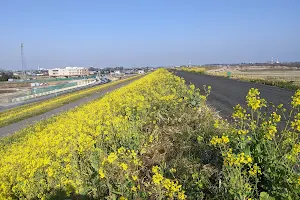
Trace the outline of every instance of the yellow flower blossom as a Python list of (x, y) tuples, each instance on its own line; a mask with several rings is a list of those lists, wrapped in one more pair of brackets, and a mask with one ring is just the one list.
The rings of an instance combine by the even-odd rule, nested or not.
[(177, 196), (179, 200), (185, 200), (185, 196), (184, 191), (180, 191), (182, 192), (178, 192), (178, 196)]
[(247, 103), (247, 104), (252, 110), (256, 111), (256, 110), (265, 106), (266, 106), (265, 101), (264, 99), (260, 99), (259, 94), (260, 96), (260, 92), (255, 88), (251, 88), (248, 93), (246, 97)]
[(238, 134), (241, 135), (245, 135), (250, 131), (246, 130), (238, 130)]
[(118, 150), (118, 154), (124, 154), (126, 151), (127, 150), (123, 147), (120, 147)]
[(159, 173), (160, 169), (160, 167), (158, 166), (153, 166), (152, 169), (152, 171), (154, 174)]
[(158, 185), (159, 184), (160, 184), (163, 179), (163, 176), (160, 174), (154, 174), (152, 178), (154, 184)]
[(265, 135), (265, 139), (266, 138), (270, 140), (272, 140), (275, 135), (276, 132), (277, 134), (277, 129), (275, 125), (269, 125), (267, 128)]
[(117, 158), (118, 160), (118, 156), (113, 152), (111, 153), (110, 153), (108, 157), (107, 158), (107, 159), (109, 163), (113, 163)]
[(291, 103), (294, 108), (296, 108), (300, 106), (300, 90), (298, 89), (292, 97), (292, 102)]
[(278, 122), (280, 122), (281, 118), (282, 117), (275, 112), (274, 111), (271, 115), (273, 119), (273, 121), (277, 123)]
[(154, 138), (153, 137), (151, 134), (149, 137), (149, 143), (152, 143)]
[(137, 187), (136, 186), (132, 186), (131, 190), (135, 192), (137, 191)]
[(246, 117), (246, 110), (242, 108), (240, 104), (239, 104), (234, 107), (234, 111), (232, 115), (233, 118), (236, 119), (245, 119)]
[(125, 172), (128, 168), (128, 165), (124, 163), (121, 163), (120, 166)]
[(105, 178), (105, 174), (102, 168), (100, 168), (98, 172), (100, 177), (101, 178)]
[(175, 168), (171, 168), (169, 171), (172, 173), (175, 173), (176, 171), (176, 169)]
[(257, 166), (256, 162), (250, 169), (249, 171), (248, 171), (251, 176), (256, 176), (257, 174), (261, 174), (261, 170), (259, 166)]
[(214, 127), (215, 128), (219, 128), (219, 120), (215, 120)]
[(134, 175), (132, 175), (132, 178), (135, 182), (138, 178), (138, 176)]
[(224, 165), (229, 166), (227, 165), (232, 166), (241, 166), (243, 165), (252, 163), (253, 161), (252, 157), (249, 155), (245, 155), (245, 153), (243, 153), (243, 152), (236, 155), (237, 154), (233, 154), (231, 149), (230, 149), (225, 156), (224, 161)]
[(210, 143), (213, 145), (222, 144), (226, 144), (230, 142), (229, 138), (227, 137), (229, 136), (224, 135), (220, 138), (217, 136), (215, 136), (211, 139)]
[(248, 163), (252, 163), (252, 159), (251, 156), (247, 156), (247, 161)]
[(291, 123), (291, 127), (295, 130), (299, 131), (300, 133), (300, 113), (298, 113), (295, 117), (294, 121), (292, 122)]

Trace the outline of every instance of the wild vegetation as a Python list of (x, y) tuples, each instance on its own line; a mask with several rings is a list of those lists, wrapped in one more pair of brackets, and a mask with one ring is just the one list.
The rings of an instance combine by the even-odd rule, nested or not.
[[(244, 75), (232, 74), (231, 73), (230, 78), (256, 83), (257, 83), (274, 86), (288, 89), (295, 90), (300, 89), (300, 85), (298, 84), (296, 84), (292, 81), (290, 81), (282, 79), (276, 78), (278, 79), (271, 79), (259, 77), (248, 76)], [(214, 76), (229, 77), (227, 73), (225, 72), (209, 72), (207, 67), (183, 67), (176, 70), (179, 70), (198, 73), (202, 74), (206, 74)]]
[(0, 74), (0, 81), (8, 81), (8, 79), (18, 79), (21, 78), (12, 74), (14, 73), (7, 71), (1, 71)]
[(135, 77), (130, 77), (132, 78), (124, 79), (119, 81), (113, 82), (107, 84), (94, 87), (70, 93), (56, 97), (40, 102), (36, 102), (28, 104), (0, 112), (0, 127), (1, 127), (14, 123), (32, 116), (35, 116), (41, 114), (59, 107), (63, 105), (79, 99), (112, 86), (125, 81), (129, 81)]
[(180, 70), (191, 72), (199, 73), (204, 74), (207, 69), (208, 68), (200, 67), (181, 67)]
[[(283, 105), (269, 106), (266, 101), (260, 98), (258, 89), (251, 89), (246, 98), (248, 109), (237, 105), (233, 114), (236, 123), (230, 125), (209, 108), (205, 102), (211, 88), (207, 87), (201, 92), (192, 85), (187, 86), (185, 81), (165, 70), (160, 69), (124, 87), (88, 104), (62, 114), (23, 130), (14, 137), (7, 138), (0, 143), (0, 199), (61, 199), (65, 198), (126, 199), (237, 199), (241, 200), (260, 199), (298, 199), (300, 192), (299, 156), (300, 148), (299, 140), (300, 124), (300, 91), (296, 92), (291, 103), (293, 109), (287, 113)], [(280, 130), (279, 125), (282, 121), (286, 123), (286, 127)], [(268, 106), (273, 111), (264, 113), (264, 108)]]
[[(283, 88), (294, 90), (300, 89), (300, 86), (299, 85), (295, 85), (293, 82), (284, 80), (278, 80), (270, 79), (272, 80), (265, 79), (261, 79), (255, 78), (257, 79), (251, 78), (253, 79), (248, 79), (249, 82), (259, 83), (267, 85), (270, 85)], [(244, 80), (243, 78), (242, 80)]]

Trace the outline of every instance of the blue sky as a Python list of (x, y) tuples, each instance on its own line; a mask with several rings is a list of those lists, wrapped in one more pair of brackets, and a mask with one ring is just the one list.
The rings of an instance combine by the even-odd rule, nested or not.
[(53, 0), (49, 1), (33, 0), (12, 0), (10, 1), (2, 1), (0, 7), (0, 68), (11, 69), (21, 68), (20, 43), (23, 42), (27, 68), (35, 68), (39, 65), (45, 68), (49, 68), (69, 66), (89, 66), (102, 67), (115, 66), (136, 67), (142, 65), (156, 66), (188, 64), (190, 59), (192, 64), (251, 62), (263, 62), (278, 57), (280, 61), (300, 61), (300, 0), (278, 0), (227, 1), (185, 0), (187, 1), (167, 0), (106, 1), (98, 0)]

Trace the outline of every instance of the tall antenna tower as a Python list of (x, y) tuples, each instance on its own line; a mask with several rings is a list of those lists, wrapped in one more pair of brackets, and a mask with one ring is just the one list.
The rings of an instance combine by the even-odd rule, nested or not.
[(22, 79), (25, 80), (25, 60), (23, 48), (24, 46), (22, 42), (20, 46), (21, 48), (21, 55), (22, 69), (22, 77), (23, 75)]

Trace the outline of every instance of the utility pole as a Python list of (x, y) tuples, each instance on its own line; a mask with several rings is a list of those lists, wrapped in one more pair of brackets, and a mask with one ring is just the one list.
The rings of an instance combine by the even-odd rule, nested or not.
[(22, 77), (23, 75), (22, 79), (25, 80), (26, 79), (25, 70), (25, 60), (23, 48), (24, 47), (22, 42), (20, 46), (21, 48), (21, 55), (22, 69)]

